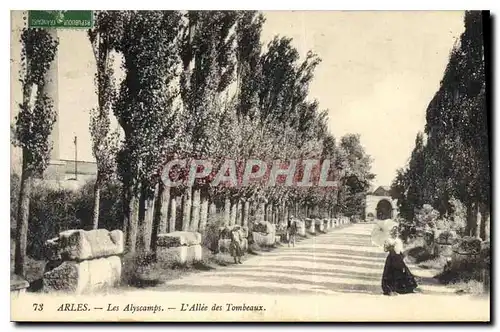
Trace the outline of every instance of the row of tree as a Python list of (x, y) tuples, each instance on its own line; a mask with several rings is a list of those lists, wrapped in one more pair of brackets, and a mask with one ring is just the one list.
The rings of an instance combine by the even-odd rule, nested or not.
[(408, 220), (414, 220), (416, 211), (425, 204), (430, 204), (438, 210), (442, 216), (453, 214), (455, 206), (452, 202), (457, 199), (467, 208), (467, 222), (465, 234), (485, 238), (487, 225), (489, 221), (491, 202), (491, 190), (488, 116), (486, 100), (485, 51), (483, 28), (488, 18), (478, 11), (467, 11), (464, 18), (465, 30), (452, 50), (440, 87), (427, 108), (425, 133), (419, 133), (416, 138), (415, 147), (406, 168), (399, 170), (392, 186), (394, 198), (397, 198), (401, 216)]
[[(95, 191), (94, 227), (98, 227), (99, 195), (102, 184), (116, 175), (123, 185), (124, 221), (127, 251), (151, 251), (157, 234), (175, 230), (204, 230), (210, 217), (214, 215), (218, 205), (223, 209), (223, 224), (234, 223), (237, 215), (241, 217), (240, 223), (248, 223), (250, 211), (255, 211), (255, 218), (282, 220), (290, 213), (359, 215), (363, 214), (364, 196), (374, 175), (370, 173), (371, 158), (365, 154), (358, 135), (346, 135), (337, 141), (327, 129), (327, 110), (320, 110), (318, 102), (309, 98), (309, 87), (320, 58), (310, 51), (302, 61), (290, 38), (277, 36), (264, 48), (261, 41), (261, 34), (265, 18), (261, 13), (252, 11), (102, 11), (97, 13), (94, 27), (88, 34), (96, 60), (96, 87), (98, 106), (92, 111), (90, 126), (98, 169)], [(284, 167), (293, 159), (299, 160), (296, 182), (308, 167), (303, 161), (307, 159), (327, 160), (331, 163), (329, 178), (340, 183), (334, 188), (285, 186), (281, 176), (276, 186), (265, 186), (269, 170), (261, 181), (254, 181), (248, 186), (209, 186), (210, 181), (228, 159), (237, 160), (237, 173), (242, 174), (246, 159), (267, 160), (270, 167), (273, 160), (281, 160)], [(173, 188), (166, 186), (162, 180), (163, 166), (172, 159), (211, 160), (212, 170), (208, 177)], [(123, 79), (118, 84), (118, 76), (113, 70), (113, 61), (117, 54), (122, 59)], [(182, 225), (176, 228), (177, 196), (181, 196)], [(111, 129), (110, 114), (114, 114), (121, 129), (121, 135)], [(172, 176), (186, 178), (189, 168), (172, 170)], [(45, 31), (26, 30), (24, 34), (33, 33), (43, 36)], [(316, 166), (312, 172), (316, 177), (319, 172)], [(25, 128), (18, 119), (17, 128)], [(44, 133), (45, 146), (50, 146)]]

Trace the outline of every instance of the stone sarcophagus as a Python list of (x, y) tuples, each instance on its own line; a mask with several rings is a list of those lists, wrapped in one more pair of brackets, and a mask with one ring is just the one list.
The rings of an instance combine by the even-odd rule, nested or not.
[(275, 225), (265, 221), (258, 223), (253, 227), (252, 232), (252, 238), (255, 243), (260, 246), (273, 246), (276, 242), (276, 229)]
[(311, 234), (315, 234), (316, 232), (315, 222), (314, 220), (310, 218), (307, 218), (305, 219), (307, 232)]
[(249, 231), (248, 227), (244, 226), (236, 225), (231, 225), (233, 226), (220, 227), (219, 230), (218, 251), (223, 253), (230, 252), (230, 247), (231, 241), (230, 234), (233, 229), (238, 229), (241, 233), (243, 239), (241, 245), (243, 251), (246, 252), (248, 249), (248, 239)]
[(82, 230), (69, 230), (60, 233), (58, 237), (45, 241), (45, 254), (48, 261), (43, 278), (43, 292), (61, 291), (78, 294), (91, 292), (115, 286), (120, 283), (122, 266), (120, 257), (124, 250), (124, 243), (123, 232), (119, 230), (110, 231), (102, 229), (88, 231)]
[(196, 262), (202, 260), (201, 234), (197, 232), (179, 231), (163, 234), (159, 234), (157, 240), (157, 259), (161, 261), (171, 261), (178, 264), (187, 264)]
[(315, 231), (321, 233), (325, 232), (325, 228), (324, 223), (322, 219), (316, 219), (314, 220), (315, 226)]

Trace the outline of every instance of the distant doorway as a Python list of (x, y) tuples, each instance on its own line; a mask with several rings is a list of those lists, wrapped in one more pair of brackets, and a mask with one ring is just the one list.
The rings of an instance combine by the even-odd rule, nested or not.
[(378, 202), (376, 209), (377, 219), (381, 220), (390, 219), (392, 218), (392, 207), (391, 203), (387, 200), (383, 199)]

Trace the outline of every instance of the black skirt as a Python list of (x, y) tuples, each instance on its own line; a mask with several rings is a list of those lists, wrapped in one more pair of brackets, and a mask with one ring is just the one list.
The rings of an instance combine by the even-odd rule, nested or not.
[(384, 268), (382, 279), (382, 287), (383, 293), (387, 295), (392, 292), (401, 294), (412, 293), (418, 286), (414, 277), (411, 272), (408, 268), (403, 259), (403, 254), (396, 254), (395, 252), (391, 251), (387, 257)]

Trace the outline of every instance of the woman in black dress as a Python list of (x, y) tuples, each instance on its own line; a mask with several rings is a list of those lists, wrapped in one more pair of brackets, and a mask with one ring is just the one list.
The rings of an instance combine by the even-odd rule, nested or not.
[(384, 250), (389, 253), (386, 259), (382, 279), (382, 288), (384, 295), (389, 295), (391, 296), (399, 294), (405, 294), (419, 292), (418, 286), (414, 277), (403, 260), (403, 255), (402, 251), (403, 247), (402, 241), (398, 238), (397, 227), (395, 227), (391, 233), (391, 238), (384, 245)]

